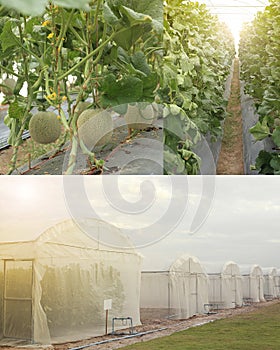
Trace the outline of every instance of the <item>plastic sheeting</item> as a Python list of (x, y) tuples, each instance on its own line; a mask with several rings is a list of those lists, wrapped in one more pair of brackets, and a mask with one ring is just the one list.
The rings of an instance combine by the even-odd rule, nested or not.
[(235, 263), (230, 261), (223, 265), (218, 263), (205, 263), (204, 266), (209, 278), (209, 303), (216, 303), (221, 305), (221, 307), (228, 308), (233, 308), (238, 306), (242, 306), (243, 301), (242, 278), (240, 272), (239, 266)]
[(277, 297), (280, 298), (280, 269), (277, 269), (276, 282)]
[(265, 298), (276, 298), (277, 296), (277, 284), (278, 286), (277, 277), (277, 269), (274, 267), (269, 267), (265, 268), (262, 268), (264, 277), (264, 294)]
[(190, 317), (196, 314), (200, 314), (204, 312), (204, 304), (208, 303), (208, 278), (198, 259), (187, 255), (183, 255), (173, 263), (167, 271), (156, 271), (142, 272), (141, 283), (141, 295), (140, 300), (141, 312), (141, 316), (149, 314), (154, 318), (159, 317), (167, 317), (177, 319)]
[[(105, 321), (104, 300), (112, 298), (112, 308), (109, 312), (109, 320), (114, 317), (132, 317), (134, 325), (140, 324), (139, 303), (140, 294), (141, 258), (118, 229), (100, 220), (88, 219), (83, 221), (83, 228), (88, 227), (87, 233), (83, 232), (72, 220), (68, 220), (54, 226), (43, 233), (35, 240), (18, 242), (1, 243), (0, 278), (0, 313), (4, 316), (0, 318), (0, 333), (3, 338), (25, 339), (31, 342), (46, 344), (76, 340), (105, 333)], [(102, 238), (105, 234), (106, 240), (111, 236), (114, 243), (118, 243), (118, 247), (102, 245)], [(93, 239), (92, 236), (98, 236), (99, 240)], [(121, 248), (121, 242), (127, 248)]]
[(264, 281), (263, 272), (260, 266), (258, 265), (250, 265), (244, 266), (244, 265), (239, 267), (243, 278), (243, 284), (242, 282), (243, 290), (243, 298), (248, 298), (252, 299), (253, 302), (258, 302), (265, 301), (264, 296)]
[(261, 141), (256, 141), (253, 136), (250, 132), (250, 128), (252, 128), (259, 120), (259, 116), (256, 111), (253, 98), (250, 96), (245, 94), (244, 89), (244, 82), (241, 82), (241, 109), (242, 113), (243, 133), (243, 143), (244, 165), (244, 169), (245, 175), (257, 175), (259, 171), (253, 170), (252, 166), (254, 166), (259, 153), (261, 150), (265, 150), (269, 152), (272, 152), (275, 145), (271, 139), (272, 138), (266, 138)]

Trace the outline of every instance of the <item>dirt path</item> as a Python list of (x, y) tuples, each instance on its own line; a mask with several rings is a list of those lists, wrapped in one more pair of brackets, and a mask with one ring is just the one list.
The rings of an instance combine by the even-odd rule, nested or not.
[(234, 69), (232, 81), (231, 86), (231, 92), (230, 97), (228, 103), (227, 112), (228, 114), (224, 126), (224, 133), (221, 150), (217, 167), (217, 175), (244, 175), (243, 144), (243, 139), (242, 120), (240, 98), (240, 91), (239, 68), (239, 62), (237, 58), (234, 63)]

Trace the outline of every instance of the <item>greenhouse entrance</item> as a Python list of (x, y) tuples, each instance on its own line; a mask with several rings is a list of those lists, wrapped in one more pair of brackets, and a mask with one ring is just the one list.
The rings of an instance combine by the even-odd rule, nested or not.
[(1, 293), (3, 297), (3, 319), (2, 330), (3, 338), (10, 338), (33, 341), (33, 325), (32, 321), (33, 305), (33, 260), (4, 260), (4, 264), (3, 287)]

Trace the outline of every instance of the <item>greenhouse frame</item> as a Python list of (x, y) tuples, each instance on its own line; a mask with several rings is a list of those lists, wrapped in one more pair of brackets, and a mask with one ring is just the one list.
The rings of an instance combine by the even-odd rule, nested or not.
[(242, 276), (243, 284), (242, 282), (243, 290), (243, 298), (244, 302), (248, 301), (257, 302), (261, 302), (265, 301), (264, 294), (264, 281), (263, 272), (260, 266), (255, 264), (253, 265), (242, 265), (241, 264), (240, 269)]
[(141, 318), (161, 318), (163, 317), (176, 319), (187, 318), (197, 314), (201, 314), (205, 311), (204, 306), (208, 301), (208, 277), (202, 266), (197, 258), (189, 255), (184, 255), (179, 258), (167, 269), (160, 271), (143, 271), (141, 279), (141, 294), (140, 298), (141, 314)]
[[(46, 230), (34, 240), (29, 240), (26, 234), (25, 241), (4, 242), (0, 243), (1, 254), (0, 269), (0, 328), (1, 344), (17, 339), (31, 343), (49, 344), (53, 343), (71, 341), (105, 334), (105, 304), (113, 306), (107, 306), (109, 319), (116, 317), (131, 317), (134, 325), (140, 325), (139, 301), (142, 257), (132, 248), (128, 248), (130, 243), (117, 228), (100, 220), (86, 219), (80, 222), (87, 231), (83, 231), (77, 223), (72, 220), (66, 220)], [(111, 235), (114, 246), (102, 244), (102, 236), (107, 240)], [(99, 241), (92, 238), (98, 233)]]
[(209, 303), (217, 304), (217, 308), (233, 308), (238, 307), (243, 305), (243, 301), (242, 278), (239, 267), (235, 262), (229, 261), (224, 264), (218, 263), (204, 263), (204, 266), (209, 278)]
[(277, 269), (274, 267), (264, 267), (266, 268), (262, 268), (264, 276), (264, 296), (266, 300), (270, 300), (276, 298), (277, 298), (278, 291), (276, 290), (278, 289), (277, 284), (278, 286), (277, 277)]

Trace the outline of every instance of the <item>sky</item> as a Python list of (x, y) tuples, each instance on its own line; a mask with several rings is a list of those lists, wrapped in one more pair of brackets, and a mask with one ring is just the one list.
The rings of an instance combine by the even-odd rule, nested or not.
[(219, 262), (234, 261), (240, 264), (258, 264), (263, 267), (274, 266), (280, 269), (280, 229), (279, 225), (280, 209), (280, 177), (245, 176), (116, 176), (0, 176), (0, 241), (18, 241), (34, 239), (47, 228), (70, 217), (78, 222), (82, 217), (95, 217), (106, 221), (120, 228), (123, 233), (129, 236), (138, 251), (143, 257), (143, 270), (165, 269), (179, 257), (184, 254), (194, 255), (202, 262)]
[(269, 4), (269, 0), (197, 0), (201, 3), (206, 4), (211, 13), (218, 15), (219, 19), (227, 24), (233, 34), (237, 46), (239, 39), (239, 34), (241, 29), (244, 22), (249, 22), (253, 19), (255, 14), (259, 11), (263, 11), (264, 7)]

